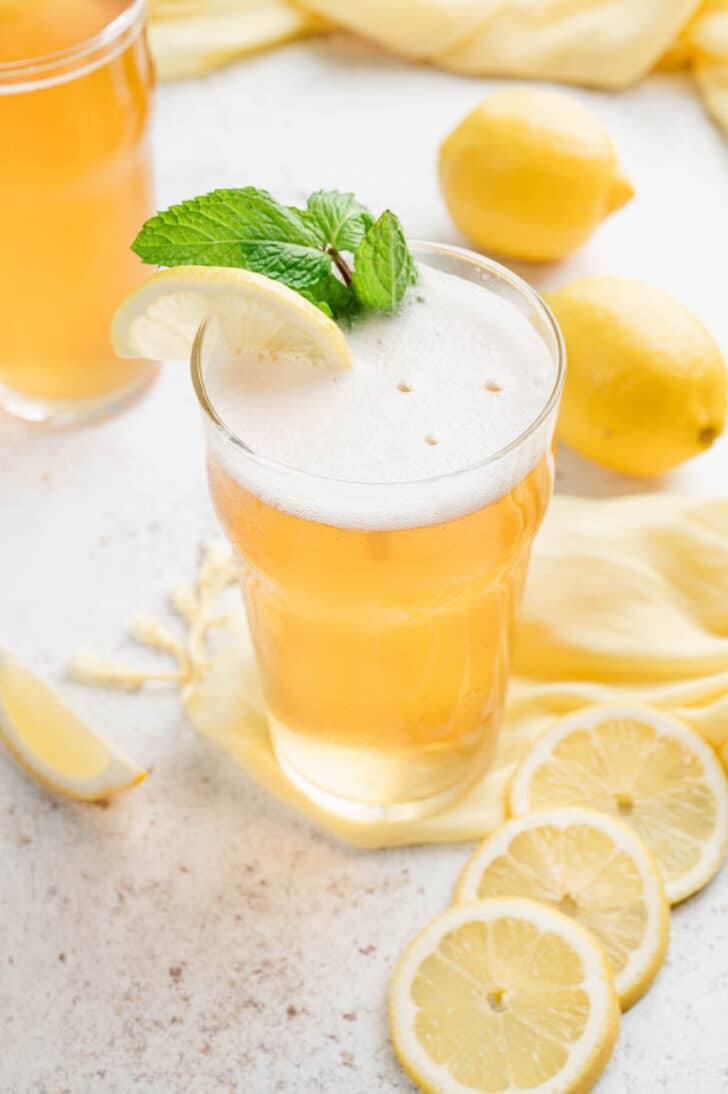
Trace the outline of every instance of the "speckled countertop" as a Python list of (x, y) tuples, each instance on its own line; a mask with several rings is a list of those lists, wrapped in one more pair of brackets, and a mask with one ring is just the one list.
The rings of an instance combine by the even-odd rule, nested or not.
[[(276, 1094), (386, 1094), (411, 1091), (388, 1046), (384, 996), (391, 966), (412, 932), (447, 903), (467, 846), (361, 853), (340, 846), (267, 798), (187, 727), (176, 696), (161, 689), (136, 698), (63, 684), (67, 696), (155, 771), (144, 785), (104, 809), (55, 801), (0, 756), (0, 1044), (0, 1094)], [(128, 618), (139, 606), (164, 612), (165, 594), (175, 577), (191, 574), (199, 546), (217, 532), (203, 477), (201, 429), (185, 370), (169, 367), (148, 398), (109, 424), (62, 435), (37, 434), (0, 419), (0, 642), (58, 683), (68, 654), (81, 647), (146, 660), (123, 633)], [(438, 195), (433, 166), (436, 142), (484, 94), (488, 84), (410, 66), (337, 36), (264, 55), (204, 80), (160, 88), (155, 135), (160, 204), (223, 185), (261, 184), (292, 201), (321, 186), (351, 188), (374, 209), (392, 205), (412, 235), (456, 241)], [(636, 182), (639, 196), (571, 262), (529, 276), (546, 287), (591, 270), (643, 276), (674, 292), (704, 318), (728, 352), (726, 289), (728, 150), (685, 81), (663, 76), (621, 95), (576, 92), (604, 117)], [(728, 870), (706, 892), (675, 912), (669, 957), (654, 989), (625, 1019), (617, 1051), (598, 1087), (599, 1094), (726, 1094), (728, 1079)], [(728, 443), (723, 443), (664, 486), (716, 494), (728, 488)], [(590, 495), (641, 487), (602, 473), (563, 453), (558, 488)]]

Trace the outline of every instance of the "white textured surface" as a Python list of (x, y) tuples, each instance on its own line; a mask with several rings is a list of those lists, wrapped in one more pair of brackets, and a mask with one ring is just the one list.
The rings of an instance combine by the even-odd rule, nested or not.
[[(0, 1090), (5, 1094), (208, 1094), (386, 1094), (412, 1091), (388, 1047), (384, 999), (390, 968), (411, 933), (447, 904), (466, 846), (364, 854), (337, 845), (268, 799), (186, 727), (175, 696), (161, 691), (138, 698), (66, 686), (66, 694), (155, 772), (146, 783), (105, 810), (53, 801), (0, 756), (0, 1030)], [(170, 368), (148, 399), (110, 424), (64, 435), (39, 435), (0, 421), (0, 641), (56, 681), (68, 652), (84, 646), (146, 660), (122, 635), (133, 608), (161, 608), (172, 577), (191, 572), (199, 545), (216, 532), (203, 477), (201, 431), (187, 376)], [(438, 197), (433, 169), (435, 142), (481, 97), (487, 85), (401, 64), (363, 47), (338, 39), (287, 48), (202, 81), (161, 88), (156, 133), (160, 203), (223, 185), (259, 183), (294, 201), (318, 186), (350, 187), (375, 208), (391, 204), (413, 235), (457, 241)], [(639, 197), (569, 263), (537, 274), (544, 286), (590, 270), (647, 277), (676, 294), (704, 318), (728, 352), (728, 311), (725, 300), (727, 150), (686, 83), (663, 77), (622, 95), (580, 93), (607, 121), (635, 178)], [(624, 1019), (622, 1036), (598, 1094), (724, 1094), (728, 1087), (728, 871), (706, 891), (675, 913), (668, 961), (652, 992)], [(725, 441), (666, 485), (709, 493), (726, 491), (728, 446)], [(608, 476), (564, 453), (559, 472), (561, 488), (600, 494), (644, 487)]]

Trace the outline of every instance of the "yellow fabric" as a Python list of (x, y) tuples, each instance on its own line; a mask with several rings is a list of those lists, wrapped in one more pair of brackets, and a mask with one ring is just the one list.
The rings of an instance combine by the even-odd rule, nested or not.
[(533, 740), (558, 717), (591, 703), (628, 700), (647, 703), (679, 716), (713, 744), (728, 769), (728, 500), (701, 501), (658, 494), (602, 501), (556, 497), (537, 541), (520, 623), (514, 675), (510, 689), (505, 720), (493, 769), (464, 800), (438, 816), (404, 824), (364, 826), (330, 817), (311, 804), (285, 780), (271, 752), (261, 694), (245, 620), (241, 611), (230, 620), (219, 652), (205, 676), (185, 688), (184, 701), (190, 719), (199, 732), (225, 749), (255, 781), (344, 840), (369, 847), (472, 839), (492, 830), (502, 821), (504, 792), (512, 771)]
[(323, 23), (316, 16), (282, 0), (150, 0), (149, 40), (159, 75), (162, 79), (173, 79), (204, 74), (242, 56), (321, 29)]
[(502, 11), (510, 6), (510, 0), (355, 0), (305, 0), (306, 7), (329, 19), (333, 26), (342, 27), (374, 41), (395, 53), (418, 60), (437, 60), (441, 55), (465, 42), (481, 28), (485, 22), (499, 16)]
[(728, 0), (504, 0), (321, 0), (150, 0), (150, 39), (161, 77), (167, 79), (204, 73), (242, 55), (330, 27), (347, 29), (407, 58), (426, 61), (464, 74), (544, 79), (610, 89), (622, 88), (642, 78), (655, 67), (665, 70), (691, 66), (709, 112), (728, 132)]
[(696, 17), (687, 27), (683, 37), (687, 49), (693, 60), (693, 69), (707, 109), (719, 125), (728, 133), (728, 0), (706, 0), (702, 5)]
[(626, 87), (644, 76), (655, 64), (697, 8), (699, 0), (599, 0), (587, 0), (566, 4), (561, 0), (521, 0), (502, 4), (497, 16), (485, 23), (480, 31), (459, 47), (439, 58), (441, 64), (458, 72), (545, 79), (611, 89)]

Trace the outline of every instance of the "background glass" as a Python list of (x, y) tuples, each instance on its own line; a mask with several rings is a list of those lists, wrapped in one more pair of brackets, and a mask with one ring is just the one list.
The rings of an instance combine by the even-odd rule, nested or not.
[(151, 175), (147, 133), (153, 75), (144, 32), (144, 0), (75, 0), (66, 6), (41, 0), (25, 5), (8, 0), (0, 6), (0, 131), (5, 152), (0, 177), (0, 407), (30, 421), (69, 424), (106, 414), (122, 406), (154, 376), (157, 366), (149, 362), (118, 361), (110, 348), (109, 327), (113, 312), (125, 295), (145, 278), (143, 265), (129, 249), (140, 225), (152, 212)]

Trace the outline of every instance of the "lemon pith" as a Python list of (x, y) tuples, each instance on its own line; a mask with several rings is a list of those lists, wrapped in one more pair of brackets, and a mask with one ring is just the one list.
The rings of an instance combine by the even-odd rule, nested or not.
[(562, 719), (538, 739), (515, 773), (509, 789), (509, 810), (513, 816), (561, 806), (581, 806), (616, 815), (633, 828), (654, 854), (662, 870), (668, 900), (674, 904), (702, 888), (715, 875), (728, 849), (728, 781), (716, 755), (701, 737), (678, 720), (654, 710), (629, 704), (586, 708)]
[(471, 1094), (477, 1092), (512, 1094), (527, 1090), (541, 1094), (573, 1094), (589, 1091), (611, 1054), (619, 1029), (619, 1008), (606, 956), (591, 934), (566, 916), (532, 900), (501, 898), (453, 907), (426, 926), (408, 947), (395, 971), (390, 990), (390, 1019), (395, 1052), (409, 1076), (425, 1091), (440, 1094)]
[(137, 784), (147, 777), (148, 772), (107, 742), (96, 732), (82, 723), (51, 689), (27, 669), (5, 653), (0, 651), (0, 739), (17, 762), (34, 778), (53, 791), (80, 800), (100, 800)]
[(111, 335), (113, 348), (119, 357), (147, 357), (160, 360), (188, 360), (196, 334), (202, 323), (212, 322), (218, 326), (231, 352), (256, 354), (282, 360), (296, 358), (340, 368), (351, 367), (351, 351), (345, 336), (337, 324), (302, 296), (281, 283), (251, 271), (236, 268), (182, 266), (157, 272), (123, 301), (112, 320)]
[(645, 476), (661, 475), (708, 448), (724, 430), (728, 403), (728, 374), (720, 350), (704, 326), (677, 301), (661, 290), (633, 279), (605, 276), (582, 279), (546, 296), (564, 335), (569, 366), (557, 429), (560, 438), (585, 457), (626, 475)]
[(521, 896), (545, 902), (571, 916), (598, 936), (608, 956), (623, 1011), (637, 1001), (650, 986), (663, 962), (669, 938), (669, 909), (659, 868), (650, 851), (627, 825), (605, 814), (580, 808), (561, 808), (531, 814), (509, 821), (484, 842), (465, 865), (457, 887), (457, 902), (504, 896)]
[(512, 86), (493, 93), (474, 109), (442, 143), (439, 159), (440, 185), (451, 217), (463, 234), (485, 251), (525, 260), (552, 261), (571, 253), (585, 242), (603, 219), (626, 203), (633, 195), (633, 187), (620, 168), (612, 142), (598, 119), (571, 95), (524, 86)]

